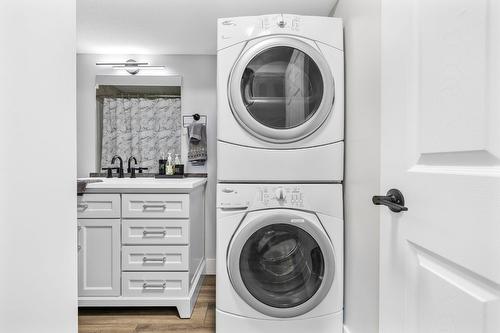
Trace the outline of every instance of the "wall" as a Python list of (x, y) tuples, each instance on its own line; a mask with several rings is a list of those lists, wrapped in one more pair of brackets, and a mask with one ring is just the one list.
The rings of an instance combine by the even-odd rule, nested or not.
[[(154, 65), (166, 65), (166, 71), (143, 71), (141, 75), (180, 74), (183, 81), (181, 100), (182, 104), (182, 114), (189, 115), (196, 113), (207, 115), (208, 161), (204, 167), (193, 167), (187, 163), (185, 172), (207, 172), (208, 176), (206, 208), (206, 242), (207, 272), (215, 273), (215, 197), (216, 175), (216, 57), (209, 55), (111, 55), (77, 54), (77, 127), (78, 177), (86, 177), (91, 172), (95, 172), (96, 158), (96, 121), (95, 98), (95, 76), (103, 74), (119, 74), (121, 73), (106, 66), (96, 66), (95, 63), (101, 61), (122, 61), (132, 58), (139, 61), (147, 61)], [(186, 161), (187, 153), (187, 146), (186, 135), (184, 132), (182, 150), (183, 160)], [(120, 72), (124, 75), (130, 74)]]
[(380, 166), (380, 0), (339, 0), (334, 16), (344, 18), (346, 82), (346, 121), (345, 202), (345, 327), (351, 333), (373, 333), (378, 332), (379, 247), (379, 209), (371, 203), (371, 196), (382, 192), (379, 188)]
[(1, 0), (0, 5), (0, 63), (4, 64), (0, 80), (0, 154), (1, 158), (0, 175), (0, 331), (22, 333), (77, 332), (77, 264), (76, 231), (76, 181), (75, 52), (75, 0)]

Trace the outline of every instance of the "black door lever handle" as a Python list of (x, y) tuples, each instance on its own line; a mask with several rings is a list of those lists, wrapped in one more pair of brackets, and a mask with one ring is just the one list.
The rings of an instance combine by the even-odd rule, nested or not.
[(398, 213), (403, 211), (407, 211), (409, 209), (405, 205), (404, 196), (399, 190), (395, 189), (390, 189), (385, 196), (372, 196), (372, 202), (376, 205), (384, 205), (388, 207), (392, 212)]

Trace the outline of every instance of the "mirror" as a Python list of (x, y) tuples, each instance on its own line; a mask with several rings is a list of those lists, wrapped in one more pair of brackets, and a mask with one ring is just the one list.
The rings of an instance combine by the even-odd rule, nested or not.
[(101, 172), (102, 168), (110, 167), (113, 156), (118, 155), (123, 159), (125, 172), (127, 172), (127, 160), (132, 156), (136, 158), (137, 166), (148, 168), (146, 173), (158, 173), (158, 160), (164, 158), (169, 151), (174, 156), (181, 153), (181, 83), (172, 85), (173, 82), (154, 82), (148, 83), (147, 77), (134, 78), (119, 76), (112, 83), (108, 78), (100, 80), (96, 79), (97, 143), (96, 162), (97, 172)]

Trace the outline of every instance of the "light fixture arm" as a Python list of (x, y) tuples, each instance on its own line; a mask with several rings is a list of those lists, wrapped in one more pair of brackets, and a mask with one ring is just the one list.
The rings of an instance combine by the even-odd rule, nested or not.
[(142, 69), (154, 70), (161, 69), (159, 70), (165, 69), (165, 66), (157, 66), (151, 65), (147, 62), (139, 62), (132, 59), (128, 59), (127, 61), (123, 62), (96, 62), (96, 65), (101, 66), (112, 66), (113, 69), (119, 69), (126, 70), (129, 74), (134, 75), (138, 73)]

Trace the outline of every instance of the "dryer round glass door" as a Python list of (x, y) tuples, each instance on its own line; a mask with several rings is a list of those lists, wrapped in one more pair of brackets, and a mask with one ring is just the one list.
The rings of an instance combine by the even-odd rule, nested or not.
[(324, 231), (307, 216), (281, 210), (277, 212), (256, 212), (249, 214), (246, 226), (235, 234), (230, 249), (228, 260), (229, 270), (232, 283), (239, 295), (250, 305), (260, 312), (275, 317), (293, 317), (307, 312), (319, 304), (329, 290), (333, 279), (334, 265), (333, 249)]
[(249, 48), (237, 61), (230, 76), (229, 89), (229, 95), (230, 103), (233, 113), (240, 124), (252, 134), (263, 140), (278, 143), (285, 143), (299, 140), (309, 135), (321, 126), (328, 116), (332, 109), (334, 98), (334, 86), (333, 77), (327, 63), (322, 55), (311, 45), (293, 37), (274, 37), (265, 39)]

